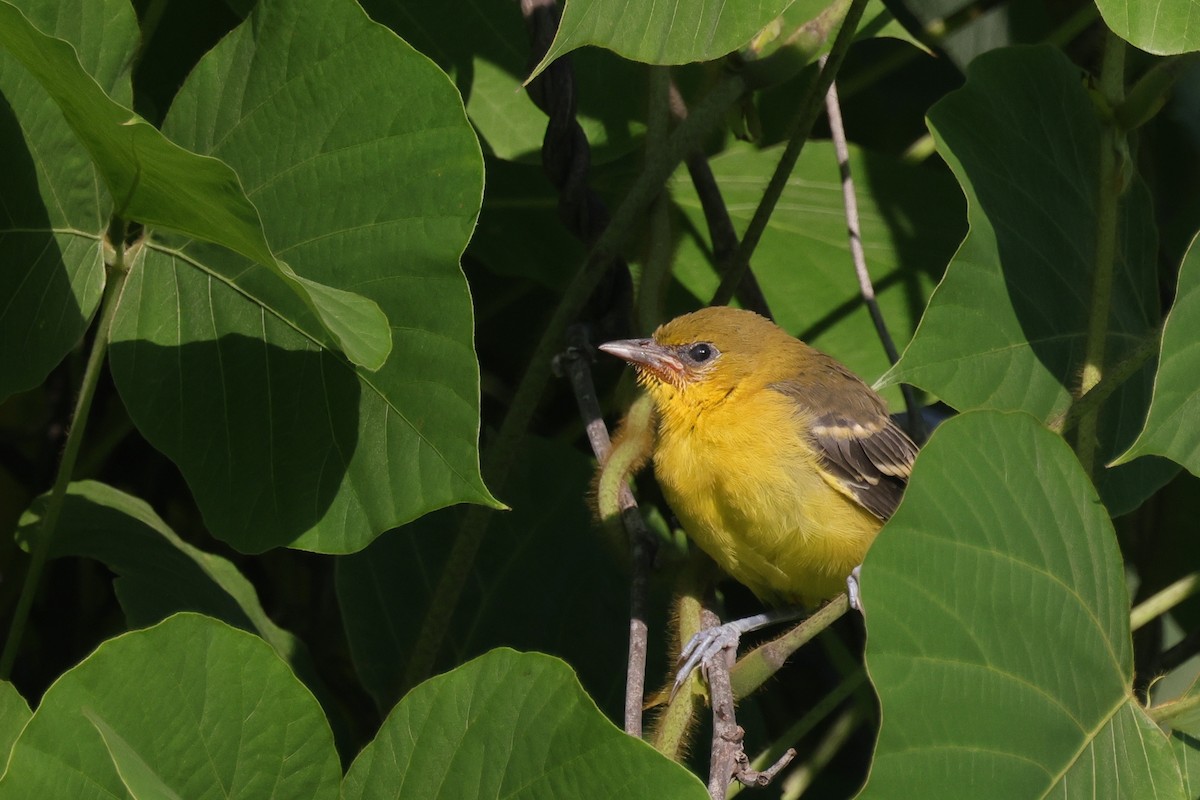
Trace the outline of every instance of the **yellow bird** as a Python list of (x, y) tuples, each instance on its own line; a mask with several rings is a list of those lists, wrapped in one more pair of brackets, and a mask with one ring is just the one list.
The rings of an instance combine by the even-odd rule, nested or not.
[[(655, 474), (668, 502), (687, 533), (719, 566), (769, 604), (814, 604), (840, 593), (900, 500), (918, 448), (890, 418), (882, 398), (842, 364), (793, 337), (768, 320), (752, 312), (725, 307), (711, 307), (676, 318), (658, 328), (652, 338), (610, 341), (599, 348), (631, 363), (655, 403), (659, 420), (653, 459)], [(762, 616), (734, 631), (733, 638), (768, 621)]]

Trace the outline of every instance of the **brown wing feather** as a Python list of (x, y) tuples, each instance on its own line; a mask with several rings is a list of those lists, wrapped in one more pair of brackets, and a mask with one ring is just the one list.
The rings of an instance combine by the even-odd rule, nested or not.
[(882, 520), (888, 520), (899, 504), (918, 448), (891, 419), (881, 398), (845, 367), (825, 356), (818, 354), (817, 369), (796, 379), (773, 384), (771, 388), (788, 396), (813, 416), (812, 441), (827, 469), (861, 505)]

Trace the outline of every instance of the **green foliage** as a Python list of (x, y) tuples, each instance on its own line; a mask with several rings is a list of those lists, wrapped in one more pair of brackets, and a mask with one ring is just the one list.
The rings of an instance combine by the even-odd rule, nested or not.
[(385, 720), (375, 740), (360, 753), (346, 774), (342, 797), (348, 800), (399, 797), (441, 799), (470, 797), (555, 798), (582, 796), (599, 799), (628, 797), (633, 792), (654, 796), (700, 800), (707, 796), (698, 780), (644, 743), (630, 738), (605, 719), (562, 661), (538, 654), (523, 654), (501, 648), (423, 684), (402, 700)]
[[(0, 661), (0, 798), (706, 797), (708, 745), (698, 737), (683, 767), (616, 729), (625, 703), (631, 551), (618, 525), (599, 525), (588, 510), (593, 462), (566, 382), (542, 390), (576, 320), (591, 341), (627, 336), (710, 301), (741, 240), (761, 234), (748, 265), (775, 320), (879, 384), (896, 412), (907, 381), (949, 417), (920, 455), (905, 499), (863, 567), (866, 686), (856, 616), (811, 642), (738, 710), (757, 768), (793, 745), (801, 754), (763, 796), (864, 797), (1196, 797), (1197, 789), (1196, 603), (1167, 592), (1140, 606), (1151, 621), (1131, 636), (1129, 607), (1200, 569), (1194, 533), (1200, 458), (1200, 288), (1200, 127), (1193, 112), (1200, 74), (1191, 58), (1149, 56), (1194, 51), (1191, 3), (899, 0), (634, 3), (566, 0), (556, 34), (513, 2), (445, 4), (395, 0), (0, 0), (0, 530), (0, 622), (11, 625)], [(765, 191), (802, 121), (821, 52), (836, 66), (868, 271), (902, 360), (890, 366), (853, 270), (839, 167), (822, 120), (765, 217)], [(700, 575), (647, 475), (634, 488), (652, 529), (647, 694), (664, 683), (673, 642), (671, 594)], [(616, 362), (591, 365), (610, 421), (629, 399)], [(687, 751), (677, 704), (644, 737), (672, 755)], [(718, 597), (726, 614), (761, 610), (733, 587)], [(856, 35), (834, 44), (841, 20), (863, 11)]]
[[(972, 412), (942, 424), (919, 456), (910, 490), (863, 566), (863, 587), (872, 626), (866, 654), (867, 668), (880, 696), (882, 723), (871, 778), (863, 797), (907, 797), (918, 791), (946, 797), (984, 773), (995, 777), (982, 796), (1033, 797), (1075, 792), (1074, 786), (1119, 785), (1128, 796), (1184, 797), (1180, 788), (1153, 790), (1171, 772), (1169, 743), (1130, 693), (1133, 665), (1127, 598), (1120, 557), (1110, 520), (1069, 446), (1024, 414)], [(922, 712), (939, 704), (970, 712), (933, 716)]]

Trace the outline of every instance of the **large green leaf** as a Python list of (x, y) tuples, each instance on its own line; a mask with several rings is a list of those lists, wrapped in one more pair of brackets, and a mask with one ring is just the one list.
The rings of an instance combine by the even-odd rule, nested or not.
[(984, 411), (965, 414), (943, 424), (919, 455), (906, 496), (867, 557), (861, 580), (868, 622), (867, 667), (882, 704), (882, 725), (865, 797), (959, 796), (965, 786), (978, 798), (1049, 797), (1184, 797), (1167, 738), (1145, 714), (1132, 693), (1133, 666), (1128, 597), (1119, 550), (1109, 518), (1069, 447), (1027, 415)]
[[(131, 627), (150, 626), (179, 611), (197, 611), (260, 635), (287, 662), (303, 655), (303, 646), (292, 634), (273, 623), (263, 609), (252, 584), (226, 559), (199, 549), (181, 540), (147, 503), (100, 482), (82, 480), (69, 485), (49, 555), (53, 558), (72, 555), (100, 560), (118, 576), (113, 585)], [(41, 496), (22, 517), (16, 538), (30, 550), (42, 520), (47, 496)]]
[(1150, 3), (1143, 0), (1097, 0), (1096, 4), (1106, 24), (1118, 35), (1140, 49), (1159, 55), (1168, 55), (1200, 50), (1200, 7), (1190, 0), (1154, 0)]
[(516, 800), (559, 800), (642, 797), (702, 800), (708, 796), (699, 781), (682, 767), (665, 758), (641, 740), (627, 736), (603, 717), (565, 664), (550, 656), (501, 648), (420, 685), (394, 709), (375, 738), (353, 762), (343, 783), (342, 800), (385, 798), (424, 800), (500, 797)]
[[(938, 146), (967, 194), (970, 231), (933, 296), (912, 342), (886, 380), (912, 382), (958, 409), (986, 408), (1024, 410), (1045, 421), (1065, 411), (1081, 369), (1086, 339), (1097, 234), (1096, 205), (1099, 194), (1100, 123), (1076, 69), (1061, 52), (1048, 47), (998, 49), (973, 61), (965, 87), (946, 96), (930, 111), (929, 120)], [(1154, 261), (1156, 239), (1148, 193), (1139, 180), (1123, 196), (1106, 355), (1107, 363), (1117, 362), (1155, 328), (1158, 306)], [(1124, 384), (1106, 405), (1101, 421), (1101, 458), (1110, 458), (1129, 445), (1139, 428), (1149, 396), (1152, 371), (1148, 366)], [(1160, 462), (1130, 471), (1107, 471), (1098, 479), (1113, 514), (1131, 509), (1173, 474), (1170, 466)]]
[(110, 640), (52, 685), (15, 745), (9, 767), (0, 783), (0, 799), (60, 798), (109, 800), (128, 797), (140, 800), (176, 796), (190, 800), (246, 798), (336, 798), (340, 769), (329, 727), (315, 700), (261, 639), (207, 617), (181, 613), (156, 626)]
[(351, 360), (375, 370), (385, 361), (391, 345), (386, 318), (373, 300), (296, 276), (288, 265), (277, 260), (267, 243), (257, 210), (244, 193), (237, 174), (224, 163), (182, 149), (128, 109), (109, 97), (82, 65), (70, 43), (41, 32), (13, 4), (0, 0), (0, 44), (27, 69), (49, 96), (88, 153), (114, 202), (116, 212), (126, 219), (167, 228), (228, 247), (261, 265), (254, 280), (245, 279), (246, 270), (214, 276), (251, 293), (261, 284), (278, 284), (294, 293), (317, 317), (316, 333), (324, 327)]
[[(33, 76), (5, 47), (0, 49), (0, 149), (4, 154), (4, 176), (0, 183), (0, 247), (4, 251), (0, 280), (0, 398), (36, 386), (79, 340), (98, 305), (105, 278), (100, 244), (111, 206), (91, 157), (51, 97)], [(131, 95), (127, 56), (137, 44), (137, 23), (131, 7), (123, 0), (65, 0), (59, 3), (28, 3), (27, 12), (38, 27), (70, 43), (97, 91), (105, 92), (126, 103)], [(30, 24), (22, 22), (3, 33), (5, 41)], [(19, 12), (4, 3), (2, 12), (8, 20)]]
[(24, 726), (31, 717), (31, 712), (27, 703), (12, 684), (6, 681), (0, 681), (0, 763), (6, 764), (12, 747)]
[(1134, 444), (1118, 460), (1118, 464), (1147, 453), (1165, 456), (1182, 465), (1195, 475), (1200, 475), (1200, 426), (1195, 423), (1200, 417), (1200, 389), (1196, 379), (1200, 371), (1200, 248), (1194, 241), (1184, 259), (1179, 275), (1176, 299), (1165, 323), (1158, 371), (1155, 377), (1153, 397), (1145, 426)]
[[(624, 677), (614, 671), (613, 654), (624, 652), (628, 641), (626, 580), (614, 551), (605, 549), (603, 537), (591, 520), (583, 497), (591, 472), (590, 461), (573, 448), (530, 438), (508, 481), (512, 511), (497, 517), (479, 553), (449, 629), (446, 658), (439, 666), (448, 668), (500, 645), (544, 651), (564, 658), (577, 669), (584, 684), (604, 706), (620, 707)], [(337, 593), (351, 651), (360, 680), (384, 710), (392, 707), (401, 695), (403, 676), (432, 593), (453, 547), (453, 533), (462, 515), (448, 511), (428, 516), (397, 531), (387, 533), (362, 552), (337, 560)], [(586, 602), (552, 602), (548, 598), (586, 598)], [(546, 492), (547, 487), (569, 487), (562, 491)]]
[[(778, 324), (843, 361), (870, 380), (883, 373), (890, 365), (861, 296), (850, 255), (839, 170), (831, 144), (808, 142), (755, 253), (752, 266)], [(962, 200), (948, 176), (937, 170), (904, 164), (894, 159), (852, 149), (851, 169), (855, 177), (866, 258), (884, 316), (899, 347), (912, 335), (932, 286), (964, 233)], [(781, 147), (758, 151), (747, 145), (734, 145), (711, 160), (714, 175), (739, 233), (746, 226), (781, 154)], [(675, 258), (675, 275), (700, 302), (708, 302), (719, 283), (709, 255), (708, 232), (697, 195), (685, 171), (671, 181), (672, 196), (688, 216)], [(895, 405), (900, 393), (893, 389), (888, 399)]]
[(453, 87), (436, 67), (348, 0), (267, 1), (202, 61), (180, 91), (163, 128), (175, 140), (232, 164), (263, 217), (272, 247), (308, 278), (365, 295), (383, 307), (393, 327), (391, 357), (377, 373), (354, 367), (292, 323), (297, 304), (282, 294), (266, 306), (212, 277), (212, 273), (246, 268), (241, 256), (199, 242), (156, 240), (129, 278), (114, 327), (113, 375), (137, 425), (152, 443), (180, 465), (213, 533), (246, 552), (284, 545), (328, 552), (357, 551), (381, 532), (433, 509), (463, 501), (494, 503), (478, 475), (478, 371), (473, 352), (470, 298), (458, 262), (478, 213), (482, 179), (480, 150)]
[(546, 56), (534, 71), (535, 75), (557, 57), (586, 45), (598, 45), (632, 60), (658, 64), (678, 64), (711, 60), (727, 54), (747, 43), (758, 31), (774, 19), (790, 4), (790, 0), (674, 0), (663, 3), (631, 3), (626, 0), (567, 0), (556, 36)]

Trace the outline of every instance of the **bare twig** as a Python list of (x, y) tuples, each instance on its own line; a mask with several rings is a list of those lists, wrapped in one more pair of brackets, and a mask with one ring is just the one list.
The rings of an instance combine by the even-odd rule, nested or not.
[[(735, 654), (728, 650), (723, 657), (706, 660), (704, 667), (712, 704), (713, 731), (708, 788), (711, 800), (722, 800), (726, 798), (730, 783), (734, 779), (747, 786), (764, 786), (796, 756), (795, 749), (789, 749), (768, 769), (760, 772), (753, 769), (743, 747), (744, 730), (736, 723), (734, 701), (729, 672)], [(705, 627), (711, 627), (721, 624), (717, 616), (707, 609), (703, 613)]]
[[(872, 281), (867, 268), (862, 240), (860, 219), (855, 189), (851, 172), (847, 139), (841, 113), (836, 81), (830, 83), (826, 98), (826, 110), (841, 177), (844, 203), (849, 239), (849, 247), (861, 294), (869, 312), (890, 364), (895, 365), (899, 359), (899, 354), (879, 307)], [(925, 440), (925, 430), (921, 410), (911, 386), (902, 383), (900, 387), (908, 411), (909, 433), (918, 443)], [(827, 57), (821, 56), (820, 63), (824, 66)]]
[[(629, 537), (632, 556), (632, 575), (630, 587), (630, 618), (624, 728), (627, 734), (641, 738), (648, 636), (646, 620), (646, 599), (648, 576), (652, 554), (652, 538), (638, 510), (636, 500), (623, 480), (618, 495), (622, 521)], [(604, 463), (611, 453), (612, 445), (602, 414), (589, 366), (591, 351), (583, 325), (575, 325), (568, 329), (568, 349), (554, 360), (555, 373), (566, 376), (571, 383), (593, 452), (600, 463)]]

